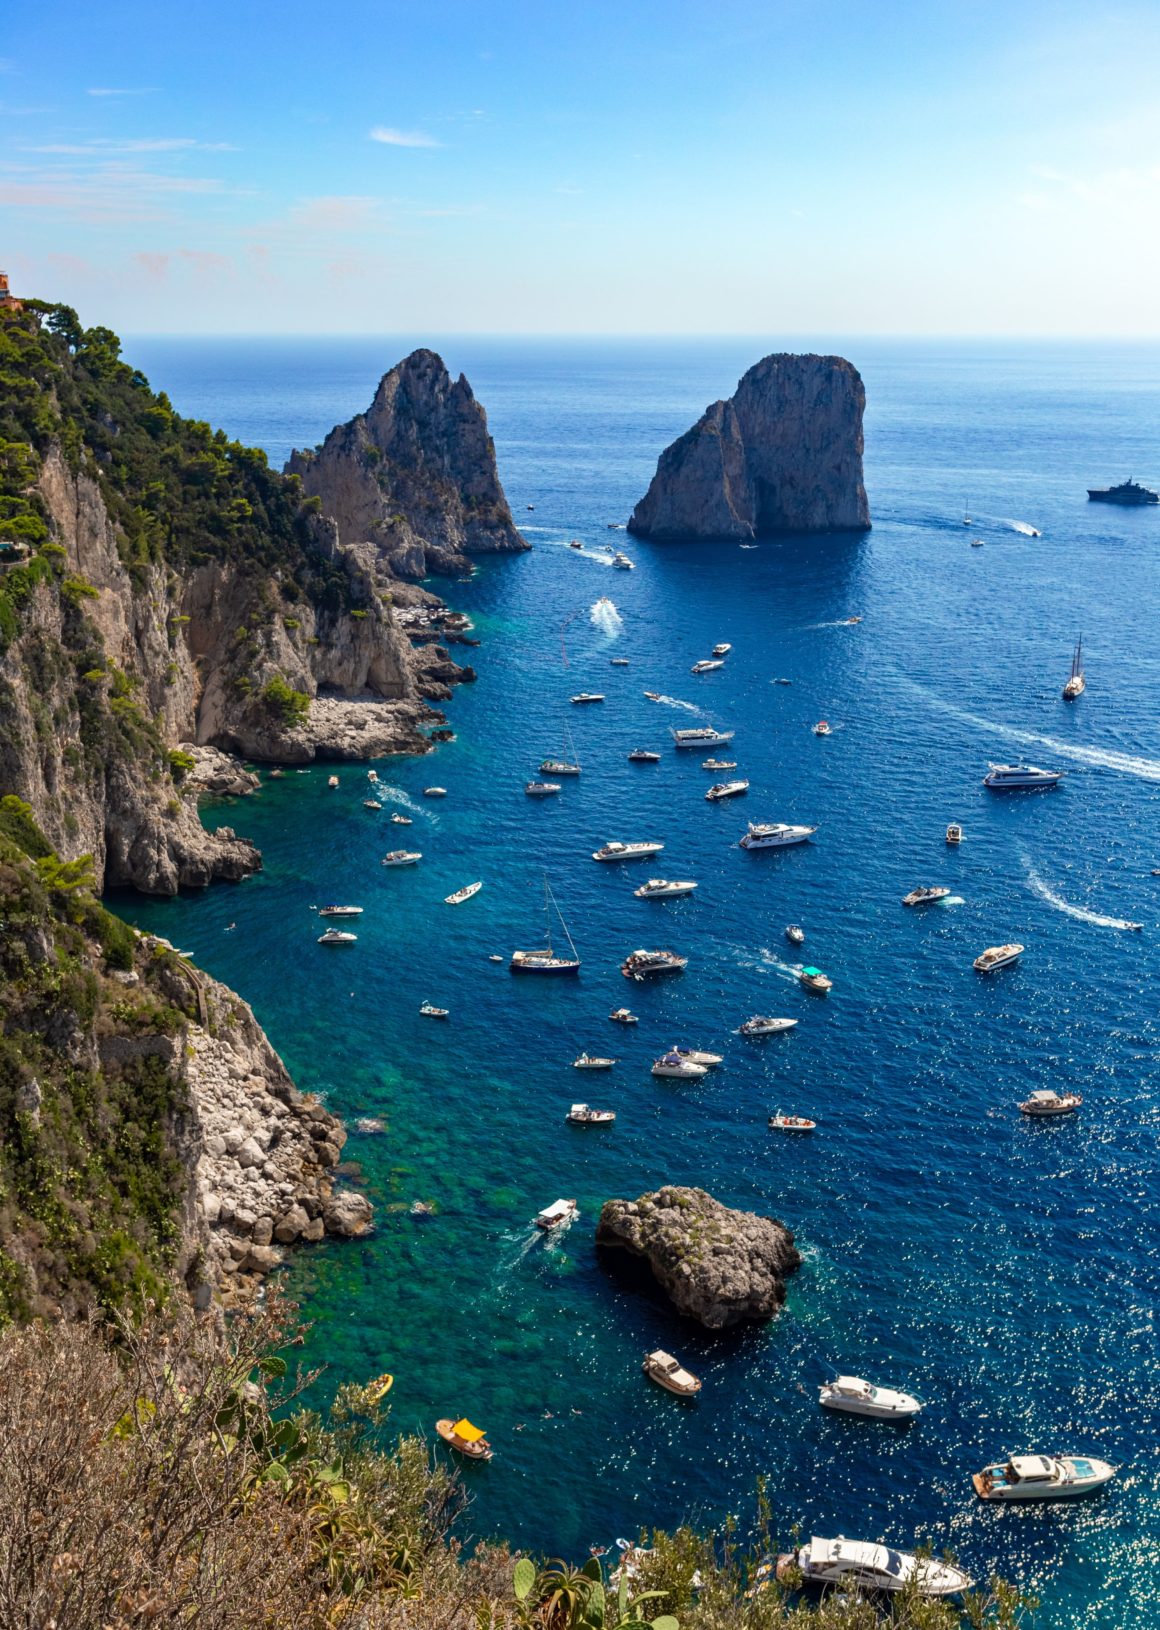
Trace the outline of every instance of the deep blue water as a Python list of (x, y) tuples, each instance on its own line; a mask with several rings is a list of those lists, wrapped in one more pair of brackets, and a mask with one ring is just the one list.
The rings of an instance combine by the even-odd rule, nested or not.
[[(655, 547), (607, 531), (645, 489), (659, 451), (771, 343), (527, 344), (450, 339), (440, 348), (486, 403), (508, 495), (535, 552), (481, 563), (473, 582), (445, 590), (477, 622), (479, 679), (448, 704), (457, 739), (430, 759), (377, 765), (412, 829), (363, 809), (364, 769), (289, 774), (244, 803), (205, 811), (256, 838), (267, 863), (258, 879), (168, 903), (124, 902), (132, 920), (165, 933), (249, 999), (298, 1080), (347, 1116), (382, 1115), (387, 1134), (349, 1139), (379, 1216), (372, 1240), (300, 1254), (290, 1280), (315, 1325), (306, 1356), (330, 1363), (324, 1386), (392, 1369), (396, 1425), (429, 1431), (436, 1415), (467, 1412), (490, 1432), (496, 1459), (469, 1469), (472, 1527), (571, 1555), (646, 1525), (750, 1516), (756, 1475), (767, 1474), (780, 1527), (952, 1545), (977, 1574), (995, 1568), (1045, 1595), (1039, 1626), (1160, 1625), (1157, 1426), (1157, 1020), (1160, 836), (1160, 514), (1086, 504), (1087, 484), (1160, 477), (1160, 348), (842, 343), (868, 384), (866, 477), (876, 526), (867, 537)], [(767, 1326), (713, 1337), (607, 1275), (591, 1244), (600, 1202), (668, 1181), (701, 1183), (724, 1201), (773, 1213), (795, 1229), (806, 1260), (783, 1315)], [(177, 404), (282, 457), (364, 406), (404, 341), (175, 343), (153, 339), (127, 349)], [(1079, 1505), (997, 1512), (974, 1501), (969, 1472), (1017, 1450), (1095, 1451), (1124, 1468), (1107, 1494)], [(834, 1367), (914, 1389), (929, 1407), (904, 1433), (819, 1411), (814, 1388)], [(585, 964), (578, 983), (518, 981), (487, 955), (537, 943), (545, 867)], [(701, 718), (732, 727), (748, 799), (711, 806), (699, 755), (672, 752), (667, 731)], [(1069, 771), (1057, 793), (995, 799), (979, 785), (989, 759), (1020, 755)], [(653, 1081), (647, 1065), (671, 1041), (723, 1050), (726, 1063), (695, 1087)], [(638, 1363), (652, 1345), (674, 1348), (705, 1381), (692, 1406), (648, 1386)], [(653, 988), (626, 984), (617, 968), (626, 951), (653, 943), (689, 954), (687, 973)], [(810, 847), (750, 856), (735, 846), (748, 818), (818, 822)], [(569, 726), (585, 773), (545, 804), (521, 792), (542, 755), (560, 753)], [(351, 951), (318, 949), (312, 906), (335, 898), (367, 906)], [(1015, 1102), (1046, 1085), (1082, 1090), (1082, 1114), (1063, 1124), (1026, 1124)], [(809, 998), (790, 978), (789, 921), (836, 985), (828, 999)], [(600, 867), (589, 852), (609, 838), (664, 840), (657, 863)], [(557, 1195), (576, 1195), (581, 1215), (565, 1238), (544, 1242), (529, 1219)], [(678, 904), (638, 902), (631, 891), (648, 874), (697, 878), (698, 894)], [(984, 981), (970, 967), (980, 948), (1012, 938), (1028, 946), (1022, 964)], [(754, 1045), (733, 1032), (758, 1010), (800, 1018), (791, 1035)], [(570, 1129), (561, 1117), (579, 1097), (617, 1109), (614, 1129)], [(777, 1107), (817, 1116), (813, 1138), (786, 1141), (765, 1128)], [(956, 902), (914, 914), (899, 897), (925, 880), (950, 884)], [(1078, 705), (1059, 695), (1081, 629), (1090, 680)], [(566, 544), (624, 544), (638, 569), (618, 574)], [(583, 1077), (568, 1067), (581, 1048), (620, 1055), (611, 1076)], [(719, 639), (735, 647), (723, 671), (695, 679), (688, 668)], [(380, 854), (412, 838), (424, 861), (408, 872), (381, 869)], [(442, 896), (477, 877), (484, 891), (456, 910)], [(642, 1018), (628, 1033), (605, 1017), (626, 1000)], [(445, 1026), (418, 1017), (424, 998), (452, 1008)], [(636, 744), (663, 749), (656, 767), (625, 762)], [(578, 689), (604, 690), (604, 707), (570, 708)], [(691, 704), (693, 712), (644, 700), (646, 687)], [(967, 832), (957, 852), (942, 837), (952, 818)], [(423, 1224), (407, 1215), (415, 1197), (437, 1209)], [(615, 600), (617, 619), (595, 618), (599, 595)]]

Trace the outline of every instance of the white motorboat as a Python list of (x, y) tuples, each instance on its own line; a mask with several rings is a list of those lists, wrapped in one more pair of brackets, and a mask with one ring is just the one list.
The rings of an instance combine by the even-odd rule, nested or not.
[(832, 728), (826, 720), (820, 720), (813, 728), (813, 733), (819, 737), (829, 736), (832, 732)]
[(555, 1229), (574, 1219), (579, 1210), (576, 1199), (558, 1199), (536, 1215), (535, 1222), (536, 1226), (545, 1230)]
[(654, 1077), (687, 1080), (699, 1080), (707, 1074), (707, 1067), (693, 1062), (683, 1057), (677, 1051), (673, 1050), (666, 1053), (654, 1061), (651, 1072)]
[(1030, 1096), (1019, 1104), (1020, 1111), (1029, 1117), (1040, 1118), (1057, 1117), (1074, 1113), (1083, 1103), (1082, 1095), (1074, 1092), (1060, 1093), (1050, 1089), (1040, 1089), (1032, 1092)]
[(680, 1396), (692, 1396), (701, 1390), (702, 1384), (700, 1379), (682, 1367), (677, 1359), (662, 1350), (655, 1350), (645, 1356), (642, 1367), (644, 1374), (667, 1390)]
[(819, 1404), (833, 1410), (883, 1420), (905, 1420), (917, 1416), (923, 1407), (919, 1400), (907, 1393), (889, 1388), (876, 1387), (862, 1378), (839, 1375), (833, 1381), (823, 1384), (819, 1390)]
[(590, 1055), (583, 1051), (573, 1062), (573, 1068), (588, 1070), (610, 1070), (617, 1061), (615, 1058)]
[(449, 1015), (449, 1010), (435, 1005), (425, 1001), (421, 1006), (419, 1010), (420, 1015), (431, 1018), (446, 1019)]
[(633, 891), (635, 897), (643, 899), (666, 899), (680, 897), (691, 893), (698, 887), (697, 882), (690, 880), (652, 879)]
[(795, 1019), (757, 1015), (743, 1022), (739, 1028), (739, 1034), (748, 1037), (759, 1037), (782, 1033), (795, 1027), (799, 1022)]
[(746, 793), (749, 789), (750, 783), (747, 779), (716, 783), (707, 790), (705, 797), (707, 801), (722, 801), (729, 798)]
[(531, 797), (542, 798), (558, 794), (561, 790), (561, 784), (556, 782), (540, 781), (532, 781), (525, 784), (525, 794)]
[(777, 677), (772, 682), (780, 686), (790, 686), (793, 682), (789, 677)]
[(983, 779), (983, 786), (995, 791), (1044, 789), (1054, 787), (1063, 779), (1064, 773), (1029, 765), (1009, 765), (991, 764), (987, 774)]
[(721, 771), (733, 769), (737, 768), (737, 761), (729, 761), (710, 757), (703, 761), (701, 766), (703, 770), (712, 771)]
[(392, 813), (390, 817), (391, 822), (395, 824), (406, 825), (410, 825), (414, 824), (412, 818), (406, 816), (398, 813)]
[(950, 887), (936, 886), (918, 886), (902, 898), (903, 905), (909, 907), (916, 907), (926, 905), (947, 898), (951, 892)]
[(798, 845), (807, 841), (818, 831), (816, 826), (798, 825), (783, 823), (749, 823), (746, 833), (740, 840), (740, 847), (749, 851)]
[(631, 1013), (629, 1009), (622, 1007), (612, 1011), (608, 1016), (611, 1021), (626, 1025), (636, 1025), (639, 1021), (637, 1016)]
[(363, 914), (364, 908), (360, 906), (327, 905), (319, 909), (318, 916), (325, 918), (352, 918)]
[(634, 562), (621, 551), (616, 551), (613, 556), (611, 564), (614, 569), (627, 570), (634, 569)]
[(376, 800), (368, 798), (363, 800), (363, 807), (377, 811), (382, 809), (382, 804)]
[(615, 1123), (617, 1113), (607, 1110), (598, 1110), (582, 1103), (572, 1105), (565, 1118), (567, 1122), (580, 1125), (603, 1125)]
[(633, 750), (627, 755), (629, 762), (640, 763), (655, 763), (660, 761), (661, 755), (656, 752), (639, 748)]
[(355, 934), (334, 929), (329, 929), (316, 939), (318, 944), (332, 946), (354, 944), (358, 938)]
[(611, 840), (605, 843), (599, 850), (592, 853), (592, 858), (597, 861), (608, 862), (645, 858), (661, 851), (665, 847), (662, 842), (651, 840), (627, 843)]
[(1077, 642), (1073, 656), (1070, 675), (1062, 690), (1062, 699), (1071, 700), (1077, 699), (1084, 691), (1086, 687), (1086, 679), (1083, 666), (1082, 639)]
[(640, 980), (650, 977), (683, 971), (688, 962), (688, 958), (665, 950), (649, 950), (641, 949), (631, 953), (621, 965), (621, 971), (624, 976)]
[(957, 823), (952, 823), (947, 826), (945, 837), (947, 844), (952, 846), (959, 845), (962, 841), (963, 833), (962, 826)]
[(735, 731), (719, 731), (711, 727), (697, 727), (671, 730), (675, 746), (679, 749), (692, 749), (711, 748), (725, 745), (733, 739)]
[(617, 666), (626, 666), (630, 665), (629, 659), (621, 657), (609, 659), (610, 665)]
[(337, 789), (340, 784), (338, 775), (332, 775), (328, 777), (327, 786), (331, 789)]
[[(581, 964), (566, 924), (553, 895), (545, 872), (544, 877), (545, 947), (536, 951), (514, 951), (508, 966), (512, 973), (546, 975), (578, 975)], [(570, 957), (555, 954), (552, 943), (552, 915), (554, 909), (571, 951)]]
[(444, 798), (447, 794), (447, 789), (440, 786), (431, 786), (423, 789), (423, 796), (429, 798)]
[(422, 856), (421, 852), (397, 850), (389, 852), (382, 858), (381, 865), (388, 867), (396, 867), (415, 865), (421, 860)]
[(987, 948), (974, 959), (973, 967), (980, 973), (989, 973), (1015, 962), (1023, 953), (1025, 946), (1012, 943), (1001, 946)]
[(646, 690), (643, 693), (645, 698), (658, 703), (661, 699), (661, 694), (652, 691)]
[(373, 768), (367, 771), (367, 778), (370, 782), (375, 783), (377, 782), (379, 778), (377, 773)]
[(723, 1061), (723, 1055), (702, 1050), (677, 1047), (672, 1047), (668, 1051), (692, 1063), (703, 1066), (707, 1069), (717, 1068)]
[(603, 703), (605, 699), (604, 693), (591, 693), (583, 692), (572, 696), (570, 700), (573, 704), (578, 705), (598, 703)]
[(705, 659), (697, 662), (691, 667), (690, 672), (695, 675), (699, 675), (720, 669), (724, 666), (723, 660), (715, 660)]
[(769, 1128), (790, 1133), (802, 1134), (811, 1133), (816, 1129), (817, 1123), (813, 1120), (802, 1116), (786, 1114), (779, 1111), (770, 1117), (768, 1122)]
[(715, 658), (723, 658), (729, 654), (732, 649), (732, 645), (727, 642), (722, 642), (713, 646), (711, 655)]
[(474, 897), (483, 887), (482, 881), (477, 881), (459, 889), (446, 897), (444, 903), (451, 905), (459, 905)]
[(792, 944), (799, 945), (804, 944), (805, 933), (801, 926), (796, 924), (789, 924), (785, 930), (785, 936)]
[(1104, 1460), (1089, 1456), (1061, 1456), (1023, 1455), (1012, 1457), (1005, 1462), (985, 1467), (982, 1472), (973, 1474), (972, 1482), (980, 1499), (998, 1502), (1034, 1501), (1076, 1497), (1095, 1492), (1116, 1476), (1116, 1468)]
[(801, 969), (797, 976), (800, 984), (806, 989), (817, 994), (827, 994), (833, 987), (833, 981), (816, 967), (808, 966)]
[(790, 1583), (797, 1573), (805, 1585), (871, 1592), (893, 1593), (914, 1588), (922, 1597), (947, 1597), (968, 1590), (974, 1581), (962, 1570), (949, 1563), (933, 1558), (924, 1558), (880, 1544), (838, 1537), (833, 1539), (812, 1537), (808, 1543), (777, 1557), (776, 1578)]

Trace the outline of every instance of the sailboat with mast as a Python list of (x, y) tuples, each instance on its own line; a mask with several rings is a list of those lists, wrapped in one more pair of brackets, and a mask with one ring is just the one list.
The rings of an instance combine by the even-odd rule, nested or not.
[(559, 760), (545, 759), (539, 767), (540, 774), (546, 776), (579, 776), (582, 768), (578, 759), (570, 732), (565, 726), (566, 750), (569, 756)]
[[(544, 877), (544, 906), (546, 925), (544, 949), (530, 951), (514, 950), (509, 966), (511, 973), (563, 975), (578, 975), (581, 963), (545, 872)], [(552, 927), (553, 911), (558, 919), (569, 948), (570, 956), (557, 955), (552, 943)]]
[(1066, 700), (1075, 700), (1085, 691), (1086, 683), (1082, 654), (1082, 635), (1076, 645), (1072, 661), (1070, 676), (1062, 691), (1062, 697)]

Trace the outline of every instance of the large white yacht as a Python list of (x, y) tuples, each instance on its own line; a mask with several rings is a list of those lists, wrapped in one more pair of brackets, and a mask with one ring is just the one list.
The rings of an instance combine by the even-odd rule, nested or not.
[(710, 726), (671, 730), (675, 745), (679, 749), (695, 749), (725, 745), (733, 739), (734, 731), (719, 731), (711, 727)]
[(691, 666), (690, 673), (698, 675), (717, 670), (724, 666), (723, 659), (703, 659)]
[(1024, 764), (1016, 765), (991, 764), (987, 774), (983, 779), (983, 785), (992, 790), (1020, 790), (1055, 787), (1063, 778), (1064, 773)]
[(747, 792), (750, 784), (746, 778), (727, 782), (716, 783), (708, 789), (704, 797), (709, 801), (721, 801)]
[(798, 1021), (794, 1019), (756, 1015), (741, 1023), (739, 1033), (749, 1038), (782, 1033), (796, 1026)]
[(973, 1476), (972, 1481), (980, 1498), (995, 1502), (1034, 1501), (1076, 1497), (1099, 1490), (1116, 1475), (1116, 1469), (1106, 1461), (1093, 1457), (1025, 1455), (1012, 1457), (1006, 1462), (989, 1466)]
[(812, 1537), (808, 1543), (777, 1557), (776, 1574), (780, 1580), (791, 1581), (796, 1570), (804, 1584), (891, 1593), (912, 1587), (925, 1597), (941, 1597), (955, 1595), (970, 1588), (972, 1580), (965, 1572), (946, 1562), (933, 1558), (924, 1558), (883, 1545), (839, 1537), (831, 1539)]
[(808, 841), (817, 830), (817, 826), (797, 825), (782, 823), (749, 823), (747, 831), (740, 841), (740, 846), (745, 849), (752, 850), (795, 845)]
[(609, 840), (599, 850), (592, 853), (593, 860), (608, 862), (643, 858), (660, 852), (665, 846), (662, 842), (652, 840), (626, 843)]
[(663, 899), (676, 898), (692, 893), (698, 886), (694, 880), (652, 879), (633, 891), (635, 897), (643, 899)]
[(683, 1056), (675, 1050), (671, 1050), (654, 1061), (651, 1072), (654, 1077), (693, 1080), (702, 1078), (707, 1072), (707, 1066), (699, 1064)]
[(902, 1420), (916, 1417), (922, 1410), (922, 1404), (912, 1395), (889, 1388), (877, 1387), (861, 1378), (839, 1375), (833, 1381), (823, 1384), (819, 1390), (819, 1404), (833, 1410), (879, 1419)]

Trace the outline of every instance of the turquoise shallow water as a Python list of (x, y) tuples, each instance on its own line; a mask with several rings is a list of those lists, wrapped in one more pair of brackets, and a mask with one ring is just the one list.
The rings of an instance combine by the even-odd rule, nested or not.
[[(498, 1451), (490, 1466), (469, 1469), (471, 1528), (574, 1554), (645, 1525), (750, 1513), (755, 1476), (767, 1473), (781, 1526), (952, 1545), (976, 1573), (995, 1567), (1046, 1595), (1040, 1626), (1159, 1625), (1157, 1418), (1157, 935), (1160, 930), (1160, 646), (1156, 631), (1160, 515), (1087, 505), (1088, 483), (1160, 476), (1160, 349), (847, 346), (868, 382), (867, 477), (876, 529), (865, 538), (784, 540), (755, 548), (645, 545), (606, 530), (644, 489), (659, 449), (770, 345), (531, 346), (450, 340), (442, 348), (487, 403), (507, 493), (536, 550), (446, 589), (477, 623), (479, 679), (447, 707), (458, 738), (429, 759), (376, 765), (410, 830), (362, 808), (364, 769), (289, 774), (246, 802), (205, 810), (257, 839), (267, 868), (248, 883), (170, 902), (118, 901), (131, 920), (163, 932), (248, 997), (295, 1075), (345, 1115), (381, 1115), (388, 1131), (347, 1144), (379, 1213), (371, 1240), (300, 1254), (289, 1278), (315, 1326), (307, 1356), (330, 1364), (324, 1383), (393, 1370), (395, 1423), (428, 1431), (435, 1416), (464, 1410), (486, 1427)], [(783, 1315), (768, 1326), (714, 1337), (684, 1323), (596, 1260), (591, 1235), (601, 1202), (670, 1180), (700, 1183), (728, 1202), (770, 1211), (795, 1228), (806, 1260)], [(401, 343), (183, 345), (150, 340), (128, 350), (177, 403), (282, 456), (364, 405)], [(999, 1453), (1090, 1450), (1124, 1467), (1109, 1493), (1079, 1506), (994, 1512), (973, 1501), (968, 1474)], [(814, 1388), (835, 1366), (915, 1390), (929, 1406), (903, 1433), (819, 1411)], [(487, 957), (537, 943), (545, 867), (585, 964), (578, 982), (519, 981)], [(667, 729), (703, 719), (732, 727), (747, 799), (710, 806), (699, 755), (672, 752)], [(995, 800), (979, 784), (989, 758), (1023, 755), (1070, 772), (1058, 793)], [(647, 1065), (671, 1041), (718, 1048), (726, 1064), (694, 1087), (653, 1081)], [(693, 1406), (650, 1388), (638, 1373), (643, 1349), (673, 1347), (705, 1380)], [(543, 755), (561, 751), (567, 724), (585, 768), (555, 801), (533, 804), (520, 789)], [(749, 856), (735, 846), (747, 818), (818, 822), (810, 847)], [(687, 973), (655, 987), (628, 985), (616, 970), (626, 951), (655, 943), (690, 955)], [(1060, 1125), (1025, 1124), (1014, 1102), (1047, 1084), (1084, 1092), (1082, 1117)], [(336, 898), (365, 905), (353, 950), (318, 949), (312, 906)], [(805, 925), (807, 954), (835, 978), (829, 999), (810, 999), (791, 980), (785, 923)], [(663, 839), (657, 863), (599, 867), (589, 852), (609, 837)], [(560, 1240), (538, 1238), (529, 1219), (556, 1195), (576, 1195), (581, 1217)], [(648, 874), (696, 877), (698, 894), (677, 904), (637, 902), (631, 891)], [(978, 949), (1011, 938), (1028, 946), (1022, 965), (985, 982), (969, 966)], [(793, 1034), (754, 1045), (732, 1033), (756, 1010), (799, 1017)], [(619, 1111), (614, 1129), (564, 1126), (567, 1104), (583, 1097)], [(779, 1106), (818, 1117), (812, 1140), (777, 1139), (765, 1120)], [(1075, 707), (1058, 697), (1081, 628), (1090, 684)], [(912, 914), (899, 897), (924, 880), (950, 884), (954, 902)], [(579, 1076), (568, 1063), (581, 1048), (620, 1055), (610, 1076)], [(688, 670), (719, 639), (735, 646), (724, 670), (696, 679)], [(382, 870), (379, 856), (412, 839), (425, 858), (411, 871)], [(593, 552), (609, 540), (626, 546), (638, 569), (611, 573)], [(477, 877), (483, 892), (456, 910), (442, 896)], [(642, 1018), (628, 1033), (605, 1017), (626, 1000)], [(445, 1026), (418, 1017), (424, 998), (452, 1008)], [(636, 744), (663, 750), (656, 767), (626, 763)], [(579, 689), (604, 690), (604, 707), (569, 708)], [(967, 829), (957, 852), (942, 841), (950, 819)], [(416, 1197), (436, 1208), (426, 1223), (407, 1215)], [(650, 704), (646, 688), (690, 705)]]

